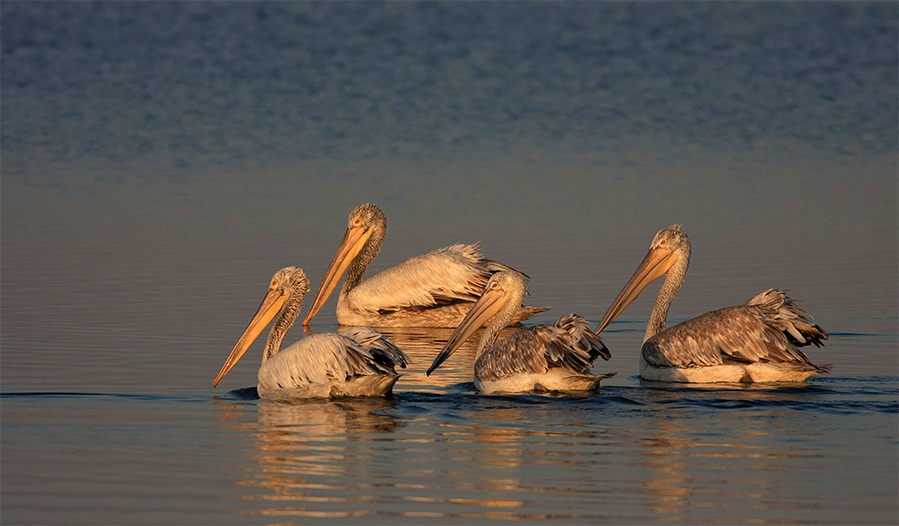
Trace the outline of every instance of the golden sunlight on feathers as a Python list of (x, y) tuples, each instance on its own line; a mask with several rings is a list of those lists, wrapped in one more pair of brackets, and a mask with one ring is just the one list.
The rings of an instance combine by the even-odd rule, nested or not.
[(768, 289), (742, 304), (713, 311), (666, 329), (667, 312), (686, 275), (691, 252), (690, 241), (680, 225), (674, 225), (657, 233), (646, 256), (611, 305), (597, 328), (597, 334), (604, 329), (656, 278), (665, 276), (648, 323), (641, 352), (640, 376), (648, 380), (699, 383), (734, 382), (801, 382), (813, 375), (829, 372), (832, 367), (814, 365), (798, 347), (813, 344), (820, 347), (828, 336), (824, 330), (810, 321), (805, 313), (782, 290)]
[(477, 348), (474, 370), (476, 388), (483, 393), (580, 392), (595, 391), (601, 380), (614, 374), (593, 375), (589, 372), (595, 359), (599, 356), (608, 361), (610, 353), (598, 336), (591, 331), (582, 317), (572, 314), (563, 316), (553, 324), (527, 327), (518, 330), (498, 342), (498, 334), (511, 320), (527, 291), (526, 276), (513, 270), (495, 273), (490, 279), (483, 294), (453, 333), (428, 370), (428, 376), (487, 321), (492, 319), (484, 330)]
[(275, 274), (260, 307), (213, 382), (214, 387), (234, 367), (265, 327), (276, 317), (266, 343), (261, 366), (258, 372), (258, 394), (263, 399), (287, 401), (298, 399), (349, 396), (382, 396), (390, 394), (399, 376), (396, 367), (405, 368), (409, 360), (405, 353), (377, 331), (368, 327), (350, 327), (338, 333), (312, 334), (282, 350), (281, 343), (286, 333), (296, 320), (310, 286), (304, 270), (296, 267), (286, 267)]
[[(482, 258), (477, 244), (456, 244), (415, 257), (362, 281), (366, 269), (378, 254), (386, 236), (386, 216), (375, 204), (362, 204), (350, 213), (344, 238), (328, 268), (303, 324), (307, 327), (333, 292), (342, 276), (346, 275), (337, 303), (337, 318), (340, 325), (369, 325), (379, 327), (456, 327), (480, 295), (491, 275), (500, 270), (509, 270), (506, 265)], [(548, 308), (542, 307), (519, 307), (509, 323), (516, 323)]]

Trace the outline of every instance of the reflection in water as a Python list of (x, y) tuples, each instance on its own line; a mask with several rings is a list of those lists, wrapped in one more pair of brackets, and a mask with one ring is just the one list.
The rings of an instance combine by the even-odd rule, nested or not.
[(404, 372), (403, 376), (395, 386), (395, 391), (434, 391), (444, 392), (446, 387), (458, 383), (472, 380), (471, 372), (473, 365), (475, 348), (469, 345), (463, 351), (459, 359), (446, 371), (450, 374), (440, 375), (435, 374), (429, 377), (425, 375), (427, 367), (451, 335), (453, 328), (379, 328), (378, 330), (404, 351), (411, 358), (411, 363)]
[[(787, 509), (803, 510), (813, 507), (814, 498), (803, 499), (801, 491), (794, 487), (786, 491), (781, 482), (783, 473), (807, 470), (810, 476), (820, 476), (826, 460), (798, 445), (790, 445), (790, 430), (769, 427), (771, 422), (779, 422), (777, 409), (749, 414), (739, 410), (719, 411), (713, 424), (707, 417), (698, 426), (694, 412), (675, 407), (663, 407), (665, 415), (655, 420), (655, 429), (644, 440), (644, 462), (650, 473), (643, 483), (642, 492), (652, 498), (649, 504), (656, 522), (733, 521), (734, 516), (751, 517), (753, 523), (783, 522), (782, 515), (772, 511)], [(737, 398), (748, 396), (755, 405), (767, 398), (783, 401), (783, 394), (775, 395), (759, 390), (736, 390)], [(738, 409), (739, 400), (718, 400), (721, 405)], [(685, 400), (672, 397), (666, 401), (682, 406)]]
[[(617, 406), (601, 404), (602, 396), (565, 399), (535, 396), (486, 396), (474, 393), (470, 378), (475, 349), (467, 345), (447, 374), (424, 375), (424, 369), (451, 329), (391, 330), (388, 335), (415, 360), (401, 383), (406, 390), (389, 399), (353, 399), (284, 404), (262, 401), (222, 405), (222, 418), (233, 434), (246, 436), (244, 469), (236, 473), (237, 484), (245, 491), (242, 499), (260, 506), (251, 512), (266, 516), (343, 519), (366, 517), (421, 519), (543, 520), (587, 522), (602, 520), (606, 509), (640, 509), (638, 521), (720, 521), (734, 518), (734, 509), (762, 524), (783, 516), (777, 510), (804, 508), (801, 490), (784, 491), (781, 474), (822, 469), (821, 460), (808, 456), (801, 445), (789, 445), (791, 430), (777, 427), (782, 404), (814, 402), (814, 392), (737, 387), (733, 389), (640, 388), (649, 403), (632, 407), (635, 411), (649, 411), (642, 432), (604, 425), (602, 411)], [(608, 480), (619, 477), (623, 469), (643, 473), (624, 504), (608, 493)]]
[[(382, 412), (393, 407), (392, 400), (376, 398), (372, 399), (314, 400), (293, 404), (258, 401), (258, 421), (237, 424), (253, 441), (249, 455), (251, 462), (246, 472), (238, 474), (238, 485), (248, 488), (243, 499), (268, 503), (257, 512), (264, 515), (346, 518), (370, 513), (371, 487), (361, 482), (376, 479), (386, 466), (372, 462), (372, 450), (397, 428), (396, 418)], [(231, 412), (241, 408), (226, 405), (222, 420), (230, 423), (240, 419)]]
[[(291, 405), (262, 401), (217, 400), (219, 425), (235, 463), (230, 474), (241, 497), (236, 513), (309, 519), (354, 519), (417, 523), (431, 519), (458, 522), (478, 520), (542, 520), (577, 523), (723, 522), (782, 523), (827, 523), (836, 506), (821, 498), (822, 476), (846, 458), (846, 453), (821, 451), (830, 430), (822, 429), (823, 408), (832, 398), (827, 389), (716, 389), (650, 387), (618, 390), (618, 395), (557, 398), (541, 396), (485, 396), (473, 392), (470, 381), (463, 390), (439, 394), (406, 392), (389, 399), (352, 399), (308, 402)], [(843, 462), (841, 469), (864, 471)]]
[[(424, 372), (446, 343), (455, 328), (379, 328), (379, 331), (391, 340), (411, 358), (412, 362), (394, 388), (395, 392), (407, 391), (446, 392), (448, 388), (462, 384), (473, 384), (473, 367), (476, 349), (482, 329), (477, 332), (463, 344), (441, 368), (428, 376)], [(499, 334), (501, 339), (521, 327), (512, 326), (505, 329)], [(474, 390), (472, 385), (469, 390)]]
[[(527, 415), (529, 407), (512, 404), (483, 411), (477, 406), (459, 423), (445, 423), (415, 434), (399, 433), (396, 396), (386, 399), (311, 400), (291, 405), (262, 400), (242, 405), (219, 400), (220, 419), (230, 431), (248, 437), (248, 469), (237, 474), (238, 484), (248, 490), (243, 499), (267, 504), (258, 510), (261, 515), (336, 518), (362, 517), (372, 515), (414, 518), (451, 517), (446, 508), (463, 508), (468, 511), (456, 516), (475, 516), (495, 519), (512, 517), (506, 510), (522, 507), (526, 502), (516, 497), (535, 490), (523, 482), (522, 477), (490, 476), (472, 480), (472, 469), (517, 470), (525, 463), (525, 440), (533, 440), (535, 432), (495, 424), (521, 422)], [(403, 328), (380, 330), (408, 354), (412, 361), (395, 388), (395, 393), (414, 392), (418, 396), (459, 391), (473, 391), (472, 379), (475, 345), (467, 342), (440, 373), (427, 377), (424, 371), (454, 329), (450, 328)], [(453, 477), (460, 493), (433, 492), (436, 477)], [(429, 411), (429, 406), (406, 410)], [(252, 408), (259, 408), (254, 422)]]
[(431, 510), (440, 510), (439, 517), (451, 519), (524, 520), (566, 520), (580, 522), (594, 522), (602, 508), (583, 496), (592, 494), (602, 476), (601, 458), (583, 454), (608, 440), (604, 434), (578, 422), (572, 423), (566, 417), (568, 411), (559, 401), (542, 397), (491, 397), (472, 394), (460, 409), (448, 415), (430, 441), (423, 446), (433, 465), (441, 467), (436, 473), (446, 491), (421, 491), (406, 500), (424, 504)]
[(658, 521), (670, 521), (683, 520), (683, 515), (688, 505), (687, 499), (693, 492), (693, 477), (688, 472), (688, 462), (685, 457), (688, 444), (686, 440), (671, 437), (686, 430), (674, 428), (684, 424), (676, 421), (673, 425), (667, 421), (662, 425), (653, 438), (646, 439), (648, 459), (646, 463), (653, 475), (644, 482), (644, 492), (653, 497), (652, 508)]
[[(257, 422), (252, 422), (254, 404), (219, 403), (220, 419), (231, 435), (242, 434), (246, 439), (246, 464), (233, 475), (244, 492), (242, 501), (260, 504), (256, 510), (241, 505), (242, 512), (271, 516), (341, 519), (372, 516), (417, 519), (550, 519), (589, 520), (597, 518), (589, 509), (579, 509), (571, 503), (591, 490), (589, 483), (564, 478), (564, 469), (584, 467), (583, 475), (588, 479), (593, 476), (583, 451), (609, 439), (601, 433), (573, 423), (558, 428), (538, 426), (535, 422), (552, 420), (559, 409), (553, 399), (520, 403), (515, 398), (493, 398), (466, 394), (461, 402), (442, 403), (448, 397), (430, 398), (422, 405), (435, 405), (444, 418), (434, 419), (439, 413), (419, 417), (413, 403), (404, 412), (391, 399), (312, 401), (290, 405), (258, 400)], [(404, 419), (396, 412), (408, 413)]]

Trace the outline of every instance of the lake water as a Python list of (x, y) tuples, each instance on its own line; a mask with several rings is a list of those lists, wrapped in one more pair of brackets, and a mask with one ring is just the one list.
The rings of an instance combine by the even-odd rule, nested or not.
[[(4, 2), (0, 6), (0, 147), (2, 151), (0, 297), (0, 522), (6, 524), (380, 524), (549, 522), (562, 523), (896, 524), (899, 520), (899, 200), (897, 6), (895, 2), (228, 3)], [(769, 287), (785, 287), (832, 337), (810, 357), (835, 369), (800, 386), (696, 387), (643, 383), (637, 376), (638, 353), (655, 286), (602, 334), (613, 356), (596, 372), (618, 372), (593, 397), (479, 396), (472, 385), (473, 341), (428, 378), (424, 373), (451, 329), (408, 329), (387, 332), (414, 360), (389, 399), (274, 404), (252, 398), (261, 344), (213, 390), (210, 383), (251, 316), (275, 269), (301, 265), (317, 285), (343, 233), (348, 211), (366, 201), (378, 203), (388, 216), (389, 234), (372, 272), (450, 243), (481, 241), (485, 254), (531, 275), (529, 303), (553, 307), (530, 322), (547, 323), (570, 311), (596, 323), (640, 260), (656, 230), (681, 222), (694, 245), (690, 273), (672, 308), (670, 323), (742, 301)], [(314, 321), (315, 332), (337, 330), (333, 298)]]

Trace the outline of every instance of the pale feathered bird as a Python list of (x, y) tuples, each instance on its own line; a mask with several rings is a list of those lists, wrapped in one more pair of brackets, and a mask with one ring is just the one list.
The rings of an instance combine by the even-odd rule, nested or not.
[(390, 394), (394, 385), (400, 376), (396, 371), (397, 367), (404, 368), (410, 360), (406, 354), (380, 333), (369, 327), (350, 327), (338, 333), (311, 334), (282, 350), (280, 349), (283, 338), (298, 316), (305, 296), (309, 289), (309, 281), (304, 271), (296, 267), (286, 267), (275, 273), (262, 303), (213, 382), (214, 387), (234, 367), (265, 327), (277, 316), (267, 340), (258, 377), (258, 395), (264, 399), (286, 401), (308, 398), (321, 398), (351, 396), (384, 396)]
[(810, 376), (831, 371), (831, 365), (815, 366), (798, 347), (813, 344), (820, 347), (828, 337), (825, 331), (806, 317), (811, 317), (781, 290), (769, 288), (742, 304), (709, 312), (669, 328), (665, 328), (669, 306), (685, 279), (691, 252), (689, 240), (681, 225), (674, 225), (656, 234), (645, 257), (607, 311), (595, 332), (602, 332), (653, 280), (665, 275), (648, 323), (641, 352), (640, 375), (645, 380), (698, 383), (735, 382), (803, 382)]
[(561, 317), (554, 324), (524, 327), (497, 342), (498, 335), (512, 318), (527, 292), (527, 277), (515, 270), (498, 272), (490, 278), (482, 295), (453, 333), (428, 370), (428, 376), (488, 320), (492, 319), (485, 329), (478, 344), (474, 366), (475, 387), (483, 393), (576, 392), (590, 392), (597, 388), (601, 380), (614, 374), (593, 375), (589, 372), (594, 361), (598, 356), (608, 361), (610, 353), (598, 336), (591, 331), (582, 317), (572, 314)]
[[(337, 302), (337, 318), (340, 325), (369, 325), (379, 327), (456, 327), (480, 295), (491, 275), (498, 270), (510, 270), (508, 266), (483, 258), (477, 244), (456, 244), (415, 257), (362, 281), (365, 271), (378, 253), (386, 235), (386, 216), (375, 204), (362, 204), (350, 213), (344, 238), (328, 268), (303, 324), (307, 326), (328, 299), (345, 272), (346, 277)], [(515, 323), (548, 309), (545, 307), (519, 307), (509, 323)]]

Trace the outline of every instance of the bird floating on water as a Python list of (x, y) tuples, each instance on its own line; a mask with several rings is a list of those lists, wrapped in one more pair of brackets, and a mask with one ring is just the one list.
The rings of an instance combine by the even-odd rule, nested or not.
[(607, 327), (654, 280), (665, 275), (648, 323), (641, 352), (640, 375), (643, 379), (656, 381), (698, 383), (739, 382), (801, 382), (813, 375), (830, 372), (831, 365), (817, 366), (797, 347), (813, 344), (820, 347), (829, 336), (822, 328), (807, 319), (808, 313), (799, 308), (781, 289), (767, 289), (742, 304), (710, 312), (665, 329), (668, 309), (685, 278), (691, 252), (688, 237), (680, 225), (674, 225), (658, 232), (653, 239), (648, 253), (611, 305), (597, 328), (597, 334)]
[(338, 333), (312, 334), (282, 350), (280, 349), (283, 338), (298, 316), (305, 296), (309, 289), (309, 281), (304, 271), (296, 267), (286, 267), (275, 273), (262, 303), (213, 382), (214, 387), (234, 367), (265, 327), (277, 316), (267, 340), (258, 377), (258, 395), (264, 399), (283, 401), (310, 398), (323, 398), (349, 396), (388, 396), (400, 376), (396, 371), (396, 367), (405, 368), (409, 360), (407, 355), (380, 333), (369, 327), (350, 327)]
[(512, 270), (498, 272), (490, 278), (482, 295), (452, 334), (444, 347), (427, 371), (428, 376), (438, 367), (480, 327), (488, 320), (492, 319), (485, 329), (478, 344), (474, 366), (475, 387), (483, 393), (576, 392), (590, 392), (597, 388), (601, 380), (614, 374), (593, 375), (588, 372), (597, 356), (609, 360), (611, 354), (598, 336), (591, 331), (582, 317), (572, 314), (565, 315), (551, 325), (541, 325), (522, 328), (497, 342), (500, 331), (509, 323), (527, 292), (527, 278), (522, 273)]
[[(337, 301), (337, 318), (340, 325), (369, 325), (379, 327), (456, 327), (480, 295), (491, 275), (499, 270), (511, 270), (509, 266), (482, 258), (477, 244), (456, 244), (415, 257), (363, 280), (365, 270), (378, 254), (386, 235), (386, 217), (380, 208), (373, 204), (362, 204), (350, 213), (346, 233), (328, 269), (303, 324), (306, 328), (332, 293), (343, 274), (347, 276)], [(508, 323), (519, 322), (539, 312), (546, 311), (547, 307), (526, 307), (520, 306)]]

